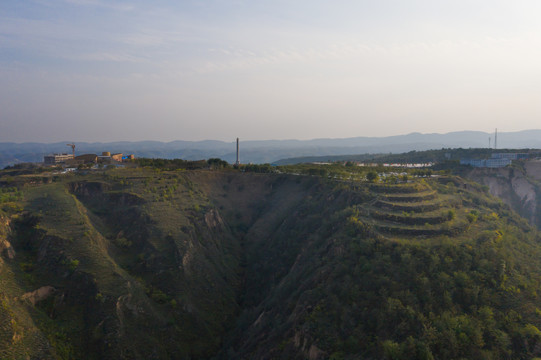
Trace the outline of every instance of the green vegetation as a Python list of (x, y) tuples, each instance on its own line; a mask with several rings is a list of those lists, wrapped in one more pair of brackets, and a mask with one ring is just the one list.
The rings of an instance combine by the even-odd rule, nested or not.
[(371, 171), (366, 174), (367, 181), (374, 182), (378, 179), (378, 175), (375, 171)]
[(0, 188), (0, 204), (8, 202), (13, 202), (18, 201), (22, 199), (22, 192), (21, 192), (15, 187), (8, 187), (4, 188)]
[[(218, 358), (339, 359), (528, 359), (541, 355), (541, 310), (538, 302), (541, 283), (541, 248), (538, 232), (480, 185), (442, 172), (356, 166), (352, 163), (320, 165), (241, 165), (237, 170), (217, 158), (195, 163), (181, 160), (138, 159), (139, 167), (63, 175), (52, 182), (30, 174), (11, 175), (0, 194), (11, 211), (0, 210), (0, 358), (93, 359), (111, 358), (204, 359)], [(15, 257), (7, 257), (5, 241), (12, 245)], [(30, 295), (41, 288), (43, 295)], [(45, 295), (45, 287), (55, 288)]]
[[(443, 148), (438, 150), (412, 151), (394, 154), (366, 154), (305, 157), (286, 159), (281, 160), (276, 163), (279, 165), (287, 165), (311, 162), (329, 162), (352, 163), (356, 162), (377, 163), (381, 164), (384, 163), (438, 163), (442, 165), (442, 168), (458, 167), (458, 161), (462, 158), (473, 158), (478, 159), (489, 158), (495, 149), (485, 148)], [(532, 157), (539, 156), (539, 149), (498, 149), (497, 152), (511, 152), (530, 153)]]
[(229, 167), (228, 163), (220, 159), (214, 158), (208, 160), (192, 161), (185, 160), (179, 159), (159, 159), (140, 158), (133, 161), (140, 166), (145, 167), (158, 169), (163, 170), (191, 170), (208, 168), (219, 169)]

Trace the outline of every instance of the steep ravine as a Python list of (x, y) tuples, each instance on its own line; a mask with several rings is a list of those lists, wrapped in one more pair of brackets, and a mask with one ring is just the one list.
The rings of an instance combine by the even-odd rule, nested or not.
[[(18, 342), (33, 358), (86, 359), (384, 359), (529, 358), (540, 355), (541, 321), (537, 292), (541, 285), (541, 249), (537, 232), (499, 201), (485, 193), (481, 186), (459, 178), (417, 179), (397, 184), (346, 183), (308, 176), (211, 171), (156, 172), (140, 169), (84, 176), (26, 187), (20, 213), (13, 214), (4, 227), (15, 255), (10, 258), (6, 246), (2, 254), (2, 295), (7, 310), (0, 312), (0, 322), (9, 316), (35, 321), (35, 326), (2, 327), (11, 338), (34, 333), (36, 341)], [(11, 347), (0, 341), (0, 355)]]

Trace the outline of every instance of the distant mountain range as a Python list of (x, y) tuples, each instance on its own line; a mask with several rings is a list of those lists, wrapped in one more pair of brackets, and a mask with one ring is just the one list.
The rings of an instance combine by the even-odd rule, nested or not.
[[(494, 146), (494, 134), (477, 131), (462, 131), (443, 134), (428, 134), (414, 133), (403, 135), (384, 137), (356, 137), (339, 139), (285, 140), (240, 141), (241, 163), (272, 163), (282, 159), (309, 156), (391, 153), (400, 153), (415, 150), (426, 150), (446, 148), (488, 148), (490, 136)], [(188, 160), (195, 160), (217, 157), (232, 163), (236, 160), (236, 143), (211, 140), (204, 141), (180, 141), (164, 142), (152, 141), (96, 143), (76, 142), (76, 154), (93, 153), (99, 154), (104, 151), (117, 152), (133, 154), (137, 157), (164, 158), (180, 158)], [(20, 162), (41, 162), (46, 154), (72, 151), (66, 145), (69, 141), (56, 143), (0, 143), (0, 168)], [(541, 130), (526, 130), (517, 132), (506, 132), (498, 133), (498, 148), (541, 148)]]

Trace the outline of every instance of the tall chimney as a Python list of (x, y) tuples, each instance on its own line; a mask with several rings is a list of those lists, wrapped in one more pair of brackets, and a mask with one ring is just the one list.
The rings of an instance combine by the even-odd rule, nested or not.
[(235, 165), (238, 166), (240, 165), (239, 156), (239, 138), (237, 138), (236, 143), (236, 161)]
[(494, 148), (495, 149), (497, 149), (497, 127), (495, 130)]

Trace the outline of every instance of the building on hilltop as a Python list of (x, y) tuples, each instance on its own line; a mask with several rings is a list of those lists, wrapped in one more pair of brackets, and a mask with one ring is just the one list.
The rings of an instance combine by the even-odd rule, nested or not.
[(44, 165), (57, 165), (61, 164), (67, 166), (76, 166), (84, 164), (96, 163), (113, 164), (120, 163), (135, 159), (135, 156), (132, 154), (128, 155), (124, 155), (120, 153), (111, 154), (110, 152), (102, 152), (101, 157), (96, 154), (85, 154), (74, 157), (73, 154), (67, 154), (67, 153), (48, 155), (44, 156)]
[(526, 159), (530, 158), (528, 153), (493, 153), (490, 158), (497, 159), (502, 159), (519, 160)]
[(74, 158), (73, 154), (61, 153), (62, 154), (58, 154), (48, 155), (44, 156), (44, 164), (49, 165), (53, 165), (65, 163), (66, 161), (74, 159)]
[(92, 163), (97, 163), (98, 161), (98, 156), (95, 154), (85, 154), (77, 156), (76, 155), (75, 160), (79, 163), (85, 164)]
[(98, 162), (108, 164), (114, 164), (124, 162), (135, 159), (135, 157), (133, 154), (127, 155), (123, 155), (122, 153), (118, 153), (112, 154), (109, 152), (102, 152), (102, 156), (98, 156)]
[(521, 160), (530, 158), (528, 153), (493, 153), (489, 159), (461, 159), (460, 162), (461, 165), (469, 165), (473, 167), (477, 167), (498, 168), (507, 166), (511, 164), (515, 160)]
[(461, 165), (469, 165), (473, 167), (478, 167), (497, 168), (504, 167), (511, 164), (513, 160), (502, 158), (504, 159), (461, 159), (460, 162)]
[(123, 154), (121, 153), (116, 153), (111, 155), (111, 158), (113, 161), (122, 162)]

